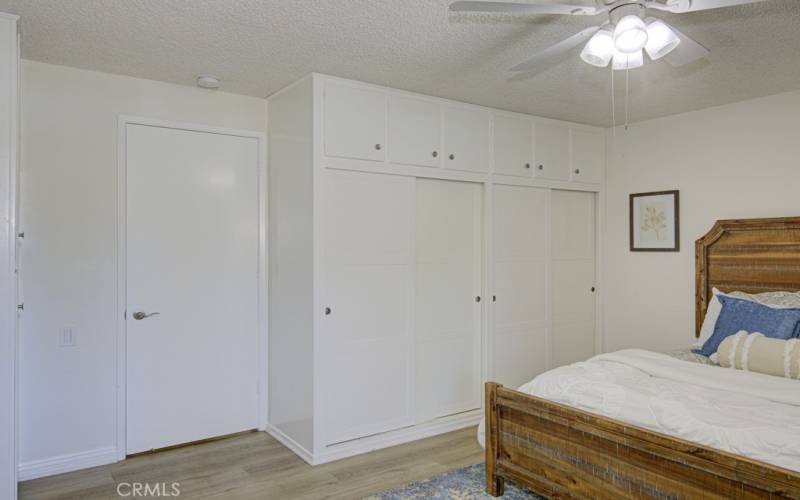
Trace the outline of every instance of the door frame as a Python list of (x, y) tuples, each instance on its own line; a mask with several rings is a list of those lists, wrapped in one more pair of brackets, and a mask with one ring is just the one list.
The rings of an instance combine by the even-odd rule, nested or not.
[(116, 388), (117, 392), (116, 447), (117, 460), (124, 460), (127, 455), (127, 351), (126, 347), (127, 325), (125, 316), (127, 304), (127, 144), (126, 128), (128, 124), (257, 139), (258, 146), (258, 163), (257, 167), (258, 197), (258, 303), (258, 413), (257, 418), (258, 430), (265, 431), (267, 427), (268, 409), (268, 374), (267, 370), (268, 348), (268, 330), (267, 313), (268, 293), (267, 196), (267, 138), (264, 132), (252, 131), (188, 123), (168, 121), (127, 115), (118, 115), (117, 167), (117, 187), (116, 282)]

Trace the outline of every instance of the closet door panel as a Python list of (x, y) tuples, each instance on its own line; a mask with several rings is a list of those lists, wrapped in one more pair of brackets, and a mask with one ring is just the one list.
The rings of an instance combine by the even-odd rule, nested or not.
[(323, 237), (323, 307), (328, 308), (323, 316), (320, 342), (322, 347), (321, 366), (326, 404), (324, 410), (325, 430), (324, 443), (331, 444), (386, 431), (412, 424), (411, 356), (412, 350), (412, 330), (414, 180), (406, 177), (328, 170), (325, 174)]
[(551, 123), (537, 122), (535, 126), (535, 162), (536, 166), (535, 173), (536, 177), (557, 180), (567, 180), (571, 177), (569, 173), (570, 159), (570, 132), (568, 128)]
[(552, 311), (553, 317), (552, 360), (554, 366), (585, 360), (595, 354), (596, 300), (595, 284), (596, 274), (595, 193), (555, 190), (551, 193), (551, 224), (552, 246), (551, 256), (552, 278)]
[(554, 325), (552, 345), (553, 349), (552, 362), (553, 367), (561, 366), (581, 361), (585, 361), (595, 355), (595, 345), (593, 340), (588, 340), (589, 335), (594, 335), (595, 323), (593, 318), (591, 321), (561, 323)]
[(477, 172), (488, 172), (490, 160), (490, 135), (491, 121), (489, 112), (465, 106), (443, 105), (443, 134), (444, 138), (442, 163), (445, 168), (459, 170)]
[(532, 141), (533, 137), (532, 122), (528, 119), (499, 115), (494, 115), (494, 173), (524, 177), (531, 177), (533, 173), (532, 165), (533, 159)]
[(595, 316), (595, 293), (591, 292), (595, 279), (595, 270), (594, 259), (585, 259), (567, 260), (554, 258), (552, 264), (552, 281), (553, 321), (557, 323), (575, 321), (593, 321)]
[(581, 130), (571, 130), (571, 148), (572, 146), (570, 180), (574, 181), (599, 184), (603, 181), (605, 158), (605, 138), (601, 132), (592, 132)]
[(547, 190), (543, 189), (515, 186), (495, 186), (493, 218), (493, 273), (492, 294), (497, 298), (492, 303), (492, 334), (491, 379), (511, 387), (518, 387), (546, 369), (547, 308), (548, 304), (547, 293)]
[(394, 163), (421, 166), (438, 167), (440, 163), (441, 107), (438, 103), (416, 98), (394, 95), (390, 95), (388, 102), (388, 120), (389, 160)]
[(481, 294), (482, 204), (482, 190), (478, 184), (435, 180), (418, 179), (416, 189), (417, 200), (416, 221), (416, 295), (415, 318), (416, 326), (417, 422), (477, 408), (481, 405), (481, 303), (475, 300)]
[(337, 157), (381, 161), (385, 160), (386, 120), (386, 95), (379, 91), (346, 84), (328, 82), (325, 86), (324, 104), (325, 155)]

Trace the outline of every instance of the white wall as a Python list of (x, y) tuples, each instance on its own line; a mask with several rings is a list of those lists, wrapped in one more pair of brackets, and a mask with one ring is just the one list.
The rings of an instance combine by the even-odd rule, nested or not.
[[(265, 100), (151, 81), (24, 61), (22, 67), (22, 227), (26, 234), (23, 256), (25, 313), (21, 325), (20, 368), (20, 461), (23, 474), (61, 463), (53, 458), (73, 454), (91, 461), (104, 459), (115, 448), (116, 399), (115, 362), (115, 292), (117, 116), (123, 114), (259, 131), (265, 131)], [(59, 347), (59, 329), (66, 326), (76, 329), (76, 347)]]
[(17, 17), (0, 13), (0, 499), (16, 499), (16, 475), (15, 471), (16, 451), (15, 428), (16, 422), (15, 387), (16, 367), (14, 356), (17, 338), (16, 333), (16, 281), (13, 271), (16, 258), (16, 204), (17, 162), (17, 114), (18, 98), (17, 91), (18, 76)]
[[(800, 215), (800, 92), (792, 92), (635, 124), (626, 132), (618, 128), (615, 141), (609, 130), (606, 194), (605, 277), (605, 350), (638, 347), (659, 350), (687, 347), (694, 340), (694, 241), (707, 232), (717, 219)], [(677, 253), (636, 253), (628, 251), (628, 195), (635, 192), (680, 189), (681, 252)]]

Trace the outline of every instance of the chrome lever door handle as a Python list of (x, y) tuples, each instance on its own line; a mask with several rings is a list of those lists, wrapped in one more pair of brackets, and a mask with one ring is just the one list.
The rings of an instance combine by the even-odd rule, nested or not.
[(157, 312), (149, 313), (149, 314), (142, 311), (137, 311), (132, 314), (133, 319), (138, 320), (142, 320), (152, 316), (158, 315), (161, 313)]

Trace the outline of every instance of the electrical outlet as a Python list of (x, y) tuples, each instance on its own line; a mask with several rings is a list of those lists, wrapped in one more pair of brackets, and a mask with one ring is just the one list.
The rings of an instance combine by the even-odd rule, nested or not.
[(70, 347), (76, 345), (76, 333), (74, 328), (70, 327), (62, 327), (59, 332), (59, 347)]

